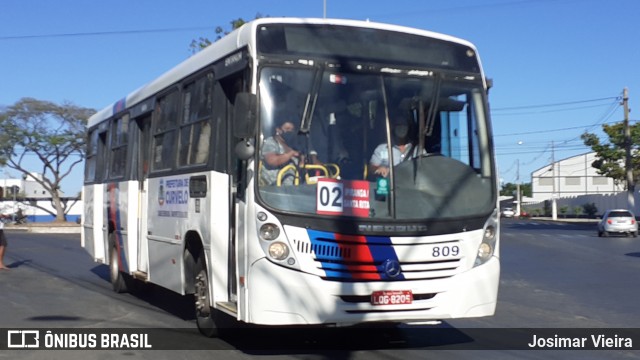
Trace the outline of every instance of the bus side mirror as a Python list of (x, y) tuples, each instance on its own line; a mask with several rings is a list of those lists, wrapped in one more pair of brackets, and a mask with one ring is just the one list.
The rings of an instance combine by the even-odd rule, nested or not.
[(255, 135), (255, 131), (257, 118), (256, 113), (256, 108), (257, 100), (256, 95), (249, 93), (237, 93), (235, 101), (235, 107), (233, 123), (233, 135), (241, 140), (236, 144), (235, 151), (237, 157), (242, 160), (247, 160), (254, 155), (255, 149), (250, 139)]
[(257, 119), (256, 112), (256, 104), (257, 102), (256, 95), (249, 93), (237, 93), (235, 101), (235, 107), (233, 123), (233, 134), (236, 138), (245, 139), (251, 138), (255, 135), (256, 119)]

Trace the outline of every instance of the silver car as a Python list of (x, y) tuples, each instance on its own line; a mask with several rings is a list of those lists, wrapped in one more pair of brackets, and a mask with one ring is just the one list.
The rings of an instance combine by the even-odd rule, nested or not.
[(598, 225), (598, 235), (606, 237), (610, 234), (615, 233), (636, 236), (638, 235), (638, 225), (635, 216), (631, 211), (623, 209), (614, 209), (606, 211)]
[(515, 216), (515, 211), (511, 208), (504, 208), (502, 212), (502, 216), (507, 218), (511, 218)]

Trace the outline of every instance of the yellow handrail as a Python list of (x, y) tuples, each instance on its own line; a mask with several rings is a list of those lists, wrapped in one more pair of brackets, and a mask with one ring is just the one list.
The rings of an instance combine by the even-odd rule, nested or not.
[(324, 165), (328, 168), (333, 168), (334, 170), (333, 172), (329, 172), (329, 175), (330, 177), (335, 179), (340, 177), (340, 168), (337, 164), (333, 163), (327, 163)]
[[(319, 170), (323, 172), (324, 173), (324, 177), (329, 177), (329, 172), (327, 168), (323, 165), (317, 164), (305, 164), (304, 169), (307, 170)], [(314, 178), (310, 177), (308, 173), (306, 171), (305, 174), (305, 182), (308, 184), (313, 184), (317, 183), (317, 179), (315, 176)]]
[(294, 181), (294, 185), (299, 185), (299, 173), (296, 165), (294, 164), (289, 164), (280, 169), (277, 175), (277, 179), (276, 183), (277, 187), (282, 185), (282, 179), (287, 171), (292, 169), (295, 173)]

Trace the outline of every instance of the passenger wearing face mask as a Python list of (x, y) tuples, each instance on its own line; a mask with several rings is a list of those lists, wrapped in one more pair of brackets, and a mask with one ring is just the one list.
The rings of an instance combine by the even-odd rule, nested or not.
[[(392, 122), (392, 138), (393, 166), (397, 165), (406, 159), (414, 156), (415, 148), (410, 139), (410, 125), (409, 120), (404, 117), (395, 117)], [(369, 169), (368, 173), (384, 177), (387, 177), (389, 172), (389, 160), (388, 147), (386, 143), (382, 143), (375, 148), (369, 163)]]
[[(262, 167), (260, 173), (261, 184), (266, 185), (275, 184), (277, 179), (278, 173), (281, 169), (290, 164), (294, 164), (299, 167), (304, 166), (304, 156), (299, 150), (297, 143), (297, 133), (295, 124), (291, 121), (285, 120), (275, 130), (274, 136), (265, 139), (261, 149)], [(283, 177), (283, 185), (289, 185), (293, 184), (293, 179), (296, 172), (292, 170)]]

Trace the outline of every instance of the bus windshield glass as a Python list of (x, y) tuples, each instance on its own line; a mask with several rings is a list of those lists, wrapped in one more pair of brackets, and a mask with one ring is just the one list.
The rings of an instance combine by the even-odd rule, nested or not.
[(413, 220), (485, 215), (495, 207), (494, 174), (483, 86), (479, 76), (463, 76), (431, 71), (383, 69), (377, 72), (337, 71), (335, 67), (314, 65), (305, 67), (267, 66), (261, 69), (259, 78), (260, 122), (258, 186), (259, 197), (266, 206), (275, 210), (293, 213), (377, 219)]

